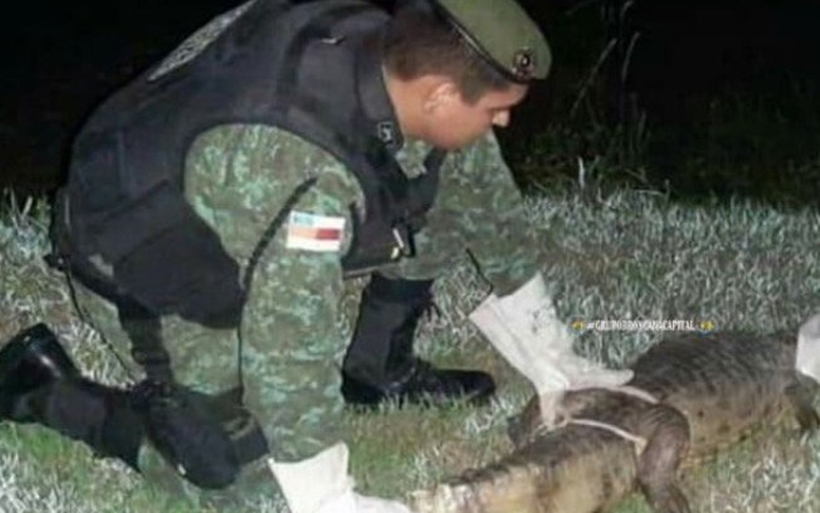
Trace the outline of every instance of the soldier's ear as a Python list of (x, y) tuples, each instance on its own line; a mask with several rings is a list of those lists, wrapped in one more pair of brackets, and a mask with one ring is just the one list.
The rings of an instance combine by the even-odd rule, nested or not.
[(423, 106), (424, 114), (433, 114), (443, 110), (447, 110), (456, 102), (460, 99), (460, 93), (455, 83), (450, 80), (442, 79), (433, 85), (426, 96)]

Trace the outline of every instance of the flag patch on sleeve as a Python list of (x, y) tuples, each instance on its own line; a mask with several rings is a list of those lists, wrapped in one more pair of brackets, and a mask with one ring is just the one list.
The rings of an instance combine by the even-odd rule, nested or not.
[(327, 252), (336, 251), (340, 249), (345, 222), (345, 217), (324, 216), (296, 211), (292, 211), (289, 215), (287, 230), (286, 249), (300, 249), (319, 252)]

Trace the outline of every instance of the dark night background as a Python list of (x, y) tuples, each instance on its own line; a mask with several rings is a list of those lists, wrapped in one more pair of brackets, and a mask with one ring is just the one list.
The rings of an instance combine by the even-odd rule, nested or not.
[[(522, 5), (544, 26), (557, 60), (549, 81), (535, 88), (524, 107), (514, 114), (515, 126), (502, 136), (507, 155), (523, 182), (546, 181), (561, 175), (570, 180), (577, 155), (589, 160), (604, 155), (614, 177), (640, 174), (637, 185), (672, 189), (683, 197), (768, 194), (776, 186), (800, 190), (803, 202), (813, 202), (800, 181), (817, 181), (820, 164), (820, 104), (815, 87), (820, 70), (816, 55), (820, 41), (820, 1), (698, 0), (588, 0), (521, 0)], [(22, 11), (5, 17), (0, 65), (0, 186), (26, 192), (52, 189), (58, 183), (70, 138), (91, 108), (117, 86), (166, 53), (205, 21), (236, 4), (229, 0), (111, 2), (101, 5), (72, 2), (48, 4), (38, 2), (22, 5)], [(590, 82), (584, 99), (570, 112), (606, 44), (615, 37), (619, 41)], [(640, 34), (631, 52), (627, 44), (635, 34)], [(778, 176), (789, 166), (787, 179)]]

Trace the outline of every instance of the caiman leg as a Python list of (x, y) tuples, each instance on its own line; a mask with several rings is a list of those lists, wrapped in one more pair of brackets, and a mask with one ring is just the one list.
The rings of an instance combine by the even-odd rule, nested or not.
[[(541, 413), (541, 398), (536, 394), (528, 402), (520, 413), (507, 418), (507, 435), (517, 449), (530, 443), (538, 436), (554, 428), (554, 426), (544, 425)], [(560, 401), (561, 424), (574, 418), (583, 417), (586, 410), (597, 405), (604, 398), (610, 398), (619, 394), (603, 389), (586, 389), (570, 391), (563, 394)]]
[(688, 502), (678, 483), (677, 476), (679, 466), (688, 453), (690, 436), (688, 421), (682, 413), (670, 407), (659, 405), (650, 408), (644, 415), (639, 432), (652, 434), (647, 437), (649, 444), (640, 456), (638, 464), (638, 483), (647, 501), (655, 513), (690, 513)]
[(794, 382), (786, 388), (786, 395), (793, 409), (801, 431), (804, 434), (817, 430), (820, 425), (820, 416), (813, 406), (813, 399), (820, 388), (818, 384), (809, 378), (801, 376), (795, 376)]

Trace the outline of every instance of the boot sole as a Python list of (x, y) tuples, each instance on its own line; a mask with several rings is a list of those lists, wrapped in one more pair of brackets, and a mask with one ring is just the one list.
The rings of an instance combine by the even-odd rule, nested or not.
[[(39, 323), (15, 335), (0, 351), (0, 389), (4, 388), (4, 377), (14, 371), (21, 362), (27, 355), (48, 354), (55, 355), (63, 352), (59, 344), (54, 349), (55, 342), (53, 333), (44, 323)], [(41, 364), (48, 367), (56, 375), (68, 371), (68, 376), (79, 377), (79, 372), (71, 361), (66, 361), (63, 367), (57, 368), (51, 359), (40, 359)]]
[(0, 351), (0, 388), (2, 388), (2, 381), (3, 377), (15, 368), (29, 351), (30, 346), (37, 341), (37, 335), (41, 333), (37, 329), (40, 325), (38, 324), (14, 336)]

